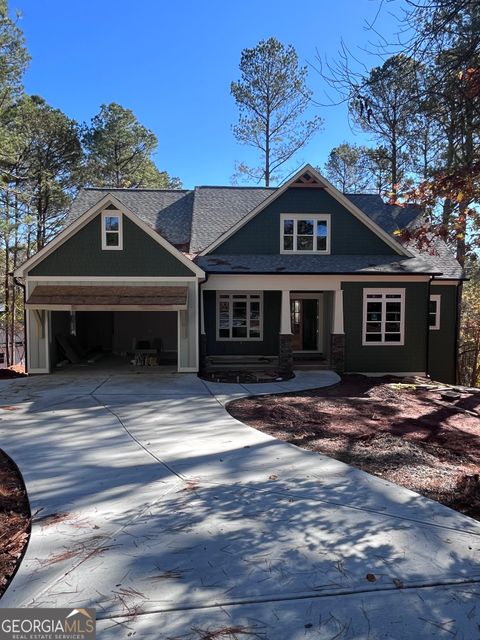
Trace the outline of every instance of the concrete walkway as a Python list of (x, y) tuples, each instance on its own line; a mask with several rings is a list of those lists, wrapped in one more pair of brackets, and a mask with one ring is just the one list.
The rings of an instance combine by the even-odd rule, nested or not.
[(33, 534), (22, 565), (0, 606), (96, 607), (100, 639), (131, 638), (201, 640), (212, 637), (281, 640), (478, 638), (479, 634), (480, 524), (432, 501), (316, 453), (304, 451), (241, 424), (228, 415), (223, 405), (231, 398), (252, 393), (270, 393), (333, 384), (338, 378), (330, 372), (304, 372), (288, 383), (249, 386), (208, 384), (191, 375), (96, 375), (87, 372), (81, 375), (60, 374), (0, 383), (0, 445), (17, 462), (25, 478), (34, 516)]

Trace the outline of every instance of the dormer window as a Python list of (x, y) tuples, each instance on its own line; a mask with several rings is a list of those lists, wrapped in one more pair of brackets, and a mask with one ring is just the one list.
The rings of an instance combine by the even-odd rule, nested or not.
[(305, 253), (326, 254), (330, 253), (330, 214), (281, 214), (281, 224), (280, 253)]
[(113, 210), (107, 210), (102, 213), (102, 250), (123, 250), (122, 218), (122, 215), (119, 211)]

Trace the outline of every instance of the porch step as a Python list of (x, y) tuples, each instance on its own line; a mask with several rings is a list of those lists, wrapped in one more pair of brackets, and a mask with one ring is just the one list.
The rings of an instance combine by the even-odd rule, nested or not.
[(278, 367), (278, 356), (250, 356), (246, 355), (230, 356), (207, 356), (206, 361), (206, 371), (219, 370), (239, 370), (243, 369), (256, 370), (264, 370), (270, 368), (274, 368)]

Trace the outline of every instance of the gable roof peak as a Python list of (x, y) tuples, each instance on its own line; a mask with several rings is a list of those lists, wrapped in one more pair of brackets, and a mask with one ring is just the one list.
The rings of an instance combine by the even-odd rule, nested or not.
[(301, 186), (296, 182), (301, 179), (310, 181), (300, 185), (305, 187), (321, 187), (332, 197), (342, 205), (379, 237), (398, 254), (411, 257), (411, 253), (391, 236), (350, 200), (346, 195), (342, 193), (320, 174), (320, 172), (309, 164), (305, 165), (290, 177), (240, 220), (202, 250), (199, 255), (206, 255), (219, 246), (254, 217), (278, 198), (291, 186)]

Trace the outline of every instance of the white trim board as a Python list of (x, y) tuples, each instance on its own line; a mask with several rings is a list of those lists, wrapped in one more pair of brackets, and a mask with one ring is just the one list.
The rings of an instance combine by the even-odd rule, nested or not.
[[(442, 298), (441, 294), (431, 294), (429, 302), (436, 302), (435, 319), (435, 325), (429, 325), (429, 330), (441, 330), (441, 298)], [(428, 321), (430, 321), (430, 309), (429, 307), (428, 316)]]
[(119, 311), (129, 311), (134, 312), (138, 311), (153, 312), (176, 311), (187, 309), (187, 305), (115, 305), (88, 305), (76, 304), (72, 305), (58, 304), (32, 304), (26, 303), (26, 309), (31, 310), (62, 311), (110, 311), (114, 312)]
[[(111, 210), (104, 210), (101, 214), (101, 246), (102, 250), (112, 250), (123, 251), (123, 215), (121, 211)], [(118, 218), (118, 230), (114, 231), (106, 229), (105, 220), (107, 217), (114, 218)], [(107, 233), (116, 233), (118, 237), (118, 245), (107, 245)]]
[(201, 285), (202, 290), (286, 290), (299, 292), (304, 291), (329, 291), (340, 290), (342, 282), (354, 282), (376, 284), (393, 283), (401, 285), (406, 282), (428, 282), (431, 278), (425, 275), (417, 276), (357, 276), (297, 274), (299, 275), (275, 274), (211, 274), (208, 280)]
[[(327, 213), (304, 214), (300, 213), (280, 213), (280, 255), (330, 255), (331, 235), (331, 214)], [(306, 250), (296, 249), (295, 246), (298, 236), (303, 234), (298, 234), (298, 221), (303, 221), (305, 220), (312, 220), (315, 222), (326, 222), (327, 227), (326, 246), (326, 250), (320, 250), (317, 248), (310, 250)], [(284, 222), (287, 220), (292, 220), (294, 225), (293, 234), (284, 234)], [(293, 246), (292, 250), (284, 249), (284, 239), (286, 235), (291, 235)], [(312, 244), (317, 245), (318, 239), (316, 232), (316, 224), (314, 224), (314, 229), (312, 237)]]
[[(383, 288), (378, 287), (374, 288), (363, 288), (363, 295), (362, 332), (362, 347), (392, 347), (405, 346), (405, 327), (406, 301), (405, 288)], [(396, 303), (400, 302), (400, 320), (394, 320), (389, 323), (400, 325), (400, 331), (387, 331), (386, 326), (389, 322), (386, 317), (387, 313), (386, 306), (388, 302)], [(381, 325), (380, 331), (371, 333), (380, 333), (382, 338), (380, 341), (367, 341), (367, 325), (369, 321)], [(382, 308), (380, 320), (368, 321), (367, 315), (369, 302), (374, 303), (380, 302)], [(384, 338), (387, 333), (399, 334), (400, 338), (399, 341), (386, 341)], [(369, 299), (369, 295), (382, 296), (381, 300), (375, 299)], [(390, 300), (386, 299), (388, 295), (394, 295), (398, 297)]]
[(310, 164), (306, 164), (292, 177), (276, 190), (261, 203), (208, 246), (200, 252), (201, 256), (208, 254), (224, 242), (233, 235), (259, 213), (267, 207), (285, 192), (287, 188), (294, 186), (295, 181), (299, 179), (305, 172), (309, 172), (328, 193), (341, 204), (374, 233), (379, 237), (398, 254), (404, 256), (413, 257), (413, 254), (400, 244), (355, 205), (343, 194), (337, 189), (316, 170)]
[[(215, 333), (217, 342), (262, 342), (264, 339), (264, 296), (262, 291), (252, 291), (242, 292), (237, 290), (232, 292), (226, 291), (217, 291), (216, 296), (216, 331)], [(244, 337), (232, 337), (234, 326), (233, 322), (234, 318), (233, 309), (235, 301), (233, 296), (243, 296), (246, 303), (246, 309), (245, 326), (247, 335)], [(228, 297), (229, 327), (228, 325), (229, 337), (220, 337), (220, 306), (222, 297)], [(251, 323), (251, 296), (255, 296), (259, 299), (252, 302), (258, 302), (259, 306), (259, 337), (250, 337)]]
[(110, 204), (128, 218), (180, 262), (189, 269), (198, 277), (205, 278), (205, 272), (197, 265), (183, 254), (165, 239), (151, 228), (112, 194), (108, 193), (103, 198), (64, 229), (59, 234), (37, 253), (16, 269), (14, 273), (15, 277), (24, 277), (35, 266), (49, 255), (57, 248), (98, 215)]

